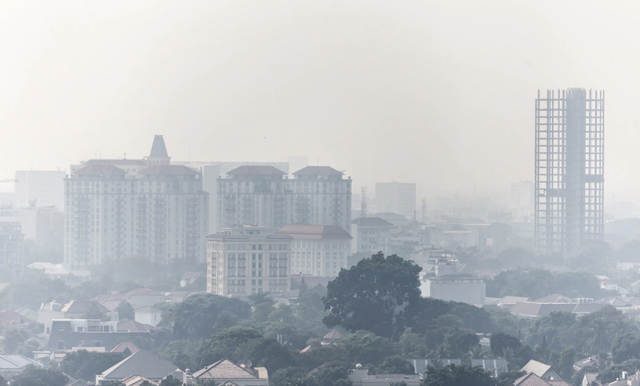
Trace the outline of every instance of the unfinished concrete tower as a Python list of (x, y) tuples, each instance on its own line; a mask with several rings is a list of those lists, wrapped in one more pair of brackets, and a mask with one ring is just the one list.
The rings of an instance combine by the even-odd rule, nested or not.
[(556, 90), (548, 90), (545, 97), (538, 91), (535, 120), (536, 131), (535, 148), (535, 245), (538, 252), (545, 253), (559, 252), (569, 254), (577, 253), (583, 246), (591, 242), (602, 241), (604, 233), (604, 91), (596, 91), (581, 89)]

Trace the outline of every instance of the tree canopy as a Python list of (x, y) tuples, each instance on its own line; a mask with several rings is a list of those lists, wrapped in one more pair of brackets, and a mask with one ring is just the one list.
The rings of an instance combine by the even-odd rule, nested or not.
[(337, 278), (329, 283), (327, 287), (327, 294), (323, 299), (325, 308), (329, 313), (323, 320), (327, 327), (341, 326), (350, 331), (367, 330), (384, 337), (393, 338), (399, 337), (407, 326), (407, 309), (415, 305), (420, 300), (419, 277), (420, 267), (412, 262), (395, 255), (385, 257), (381, 252), (369, 258), (361, 260), (356, 266), (341, 270)]

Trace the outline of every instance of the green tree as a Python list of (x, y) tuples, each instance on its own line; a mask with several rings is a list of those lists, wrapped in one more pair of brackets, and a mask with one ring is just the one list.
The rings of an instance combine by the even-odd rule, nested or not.
[(396, 353), (398, 349), (397, 345), (392, 342), (388, 339), (367, 331), (358, 331), (355, 333), (344, 337), (337, 342), (337, 346), (345, 350), (350, 363), (361, 363), (362, 365), (371, 364), (376, 366), (383, 362), (385, 358)]
[(479, 367), (449, 365), (449, 366), (437, 368), (433, 367), (428, 368), (426, 377), (421, 382), (421, 386), (495, 386), (495, 380), (491, 378), (489, 374)]
[(14, 377), (11, 382), (11, 386), (63, 386), (67, 384), (68, 378), (60, 372), (54, 370), (39, 368), (29, 364), (22, 373)]
[(279, 369), (269, 376), (269, 386), (289, 386), (293, 383), (297, 383), (297, 380), (306, 379), (307, 377), (307, 370), (301, 367), (289, 367), (285, 368)]
[(352, 386), (352, 381), (348, 378), (349, 370), (343, 363), (337, 362), (330, 362), (323, 365), (314, 372), (312, 376), (317, 386), (332, 386), (336, 385), (347, 386)]
[(237, 299), (228, 298), (210, 294), (192, 295), (177, 306), (175, 312), (175, 320), (173, 329), (174, 337), (178, 339), (203, 339), (212, 336), (216, 331), (237, 325), (239, 320), (248, 319), (250, 316), (250, 307), (247, 303)]
[(376, 372), (379, 374), (401, 374), (410, 375), (415, 374), (415, 368), (411, 363), (400, 356), (396, 355), (387, 358), (377, 367)]
[(570, 346), (562, 350), (557, 367), (559, 371), (559, 375), (564, 379), (571, 379), (573, 375), (574, 370), (573, 369), (573, 365), (576, 360), (575, 355), (576, 357), (576, 351), (574, 347)]
[(115, 311), (118, 312), (119, 318), (121, 320), (134, 320), (135, 314), (134, 315), (134, 310), (132, 306), (129, 302), (123, 301), (116, 307)]
[(479, 346), (479, 337), (475, 333), (459, 331), (457, 330), (452, 333), (447, 335), (445, 338), (444, 343), (445, 348), (450, 357), (459, 358), (467, 354), (475, 347)]
[(183, 383), (179, 380), (174, 378), (170, 375), (169, 375), (160, 382), (159, 386), (183, 386)]
[(521, 348), (522, 344), (519, 339), (513, 336), (499, 332), (491, 335), (490, 340), (490, 344), (491, 350), (493, 354), (500, 357), (504, 357), (504, 349), (509, 348), (515, 352)]
[(253, 340), (262, 339), (263, 337), (257, 330), (246, 328), (237, 327), (221, 330), (203, 342), (196, 356), (198, 362), (196, 367), (201, 368), (223, 358), (227, 357), (235, 361), (241, 359), (238, 349), (244, 346)]
[(412, 262), (395, 255), (385, 257), (381, 252), (369, 258), (361, 260), (356, 266), (341, 270), (337, 278), (328, 283), (327, 294), (323, 299), (325, 309), (330, 313), (322, 320), (330, 328), (339, 325), (352, 332), (360, 330), (367, 330), (384, 337), (397, 338), (403, 333), (407, 323), (405, 309), (416, 304), (420, 300), (419, 277), (420, 267)]
[(26, 340), (27, 336), (26, 332), (18, 328), (10, 328), (5, 330), (3, 334), (3, 339), (0, 341), (2, 345), (2, 349), (5, 354), (15, 354), (19, 346), (23, 344)]

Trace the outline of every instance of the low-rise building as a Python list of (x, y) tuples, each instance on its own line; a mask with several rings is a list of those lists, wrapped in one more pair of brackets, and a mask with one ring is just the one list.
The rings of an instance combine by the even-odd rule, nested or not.
[(96, 376), (95, 384), (99, 386), (115, 382), (121, 381), (135, 375), (154, 381), (160, 381), (169, 375), (180, 371), (177, 366), (166, 360), (157, 357), (149, 351), (144, 350), (140, 350), (119, 362), (102, 373)]
[(391, 231), (395, 226), (389, 222), (379, 217), (361, 217), (352, 221), (351, 226), (351, 236), (353, 237), (352, 244), (351, 253), (369, 253), (374, 254), (378, 252), (388, 253), (390, 245), (391, 235)]
[(364, 369), (359, 365), (355, 367), (357, 368), (349, 372), (349, 379), (353, 382), (353, 386), (388, 386), (394, 384), (403, 383), (408, 386), (419, 386), (423, 376), (420, 374), (409, 375), (399, 374), (381, 374), (369, 375), (368, 370)]
[(20, 374), (27, 366), (31, 366), (42, 367), (42, 364), (36, 361), (21, 355), (0, 354), (0, 375), (5, 377)]
[(148, 337), (149, 332), (140, 332), (118, 331), (118, 325), (117, 321), (110, 321), (104, 322), (99, 320), (83, 319), (61, 319), (52, 321), (51, 327), (45, 327), (45, 339), (47, 349), (52, 352), (58, 352), (72, 350), (77, 347), (103, 347), (106, 351), (110, 351), (121, 341), (144, 337)]
[(456, 262), (440, 261), (434, 268), (435, 275), (425, 276), (420, 288), (424, 297), (430, 297), (446, 301), (453, 301), (476, 305), (484, 305), (486, 300), (486, 284), (483, 279), (471, 274), (462, 274), (458, 273)]
[(146, 306), (134, 310), (134, 318), (136, 322), (148, 325), (155, 327), (161, 322), (162, 318), (162, 311), (159, 310), (150, 306)]
[(194, 382), (211, 380), (220, 385), (251, 386), (268, 386), (269, 380), (267, 369), (263, 367), (259, 367), (251, 368), (250, 366), (240, 365), (225, 358), (210, 365), (206, 366), (192, 375)]
[(217, 233), (207, 237), (207, 292), (223, 296), (242, 297), (261, 292), (269, 292), (273, 294), (282, 294), (290, 291), (290, 253), (291, 237), (280, 233), (274, 233), (274, 228), (253, 226), (239, 226), (223, 229)]
[(330, 277), (336, 277), (342, 268), (348, 268), (347, 258), (350, 253), (351, 236), (343, 229), (337, 226), (315, 225), (287, 225), (277, 232), (291, 237), (291, 268), (292, 272), (303, 275)]

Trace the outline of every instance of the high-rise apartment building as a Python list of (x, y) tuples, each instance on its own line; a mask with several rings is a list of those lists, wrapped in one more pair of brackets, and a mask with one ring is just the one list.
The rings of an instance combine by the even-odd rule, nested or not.
[(5, 270), (16, 273), (22, 270), (23, 263), (24, 235), (22, 234), (20, 222), (16, 221), (10, 222), (0, 222), (0, 270), (5, 271)]
[(64, 262), (69, 268), (79, 268), (115, 260), (139, 257), (165, 264), (173, 260), (205, 261), (205, 240), (207, 232), (208, 195), (202, 191), (201, 173), (182, 165), (171, 165), (162, 136), (156, 136), (149, 157), (144, 160), (91, 160), (76, 168), (65, 181), (65, 196), (66, 200)]
[(274, 294), (282, 294), (290, 290), (290, 251), (291, 237), (283, 234), (274, 233), (274, 228), (250, 226), (241, 226), (221, 230), (217, 233), (207, 236), (207, 292), (223, 296), (242, 297), (261, 292), (268, 292)]
[(416, 211), (416, 183), (399, 183), (393, 182), (391, 183), (376, 183), (375, 190), (375, 203), (377, 208), (377, 212), (382, 213), (396, 213), (401, 215), (408, 219), (413, 219)]
[(511, 184), (511, 209), (512, 217), (517, 221), (530, 220), (533, 216), (535, 201), (535, 185), (533, 181), (519, 181), (521, 182)]
[(351, 178), (343, 179), (343, 173), (327, 166), (309, 166), (293, 173), (294, 179), (286, 179), (286, 173), (272, 166), (259, 166), (247, 165), (227, 172), (227, 178), (218, 178), (218, 220), (220, 227), (231, 227), (239, 225), (254, 225), (278, 228), (290, 224), (323, 225), (333, 225), (350, 230), (351, 212)]
[(545, 253), (557, 252), (566, 253), (577, 253), (582, 247), (590, 242), (602, 241), (604, 237), (604, 92), (579, 89), (548, 91), (545, 96), (539, 93), (536, 100), (535, 117), (536, 138), (535, 143), (535, 243), (537, 251)]

